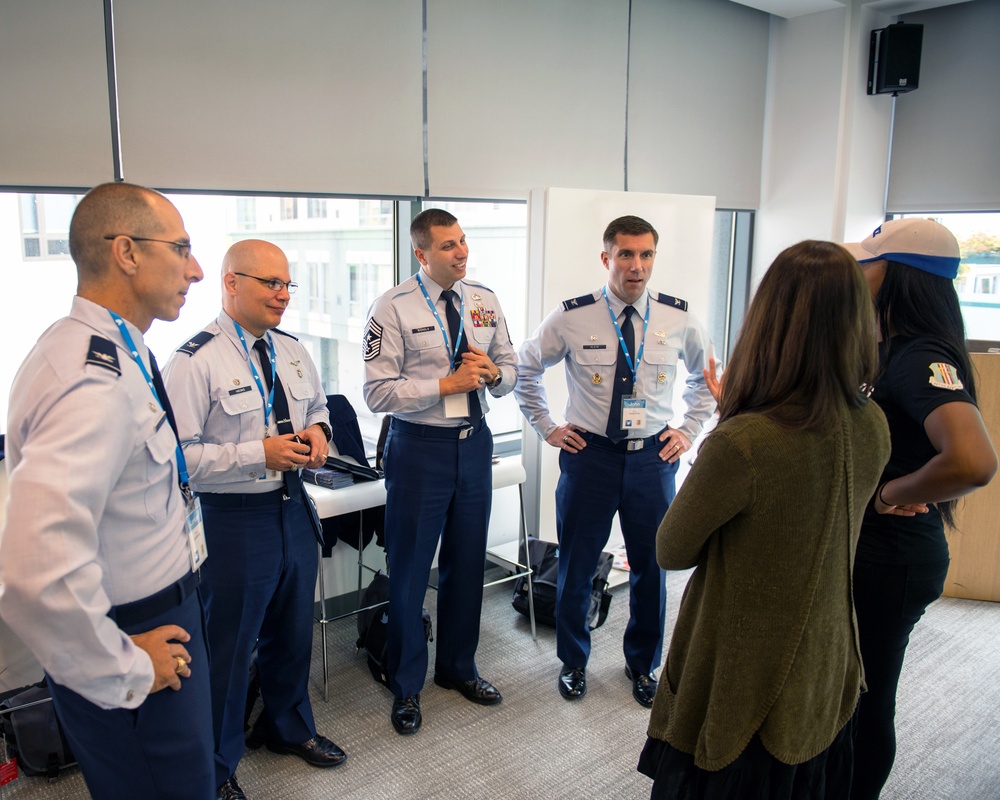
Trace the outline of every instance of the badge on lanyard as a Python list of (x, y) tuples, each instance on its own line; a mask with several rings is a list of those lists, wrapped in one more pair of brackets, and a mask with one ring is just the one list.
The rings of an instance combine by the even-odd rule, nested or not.
[(185, 528), (188, 538), (192, 571), (197, 571), (207, 558), (207, 547), (200, 499), (194, 495), (187, 503), (185, 517)]
[(621, 417), (621, 430), (644, 429), (646, 426), (646, 400), (633, 395), (631, 396), (623, 396), (622, 400)]

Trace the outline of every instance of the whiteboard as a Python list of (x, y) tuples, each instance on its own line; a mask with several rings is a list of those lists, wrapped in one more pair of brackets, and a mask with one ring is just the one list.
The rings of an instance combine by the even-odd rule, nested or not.
[[(636, 215), (650, 222), (659, 234), (656, 260), (647, 289), (688, 300), (691, 313), (704, 323), (709, 307), (712, 240), (715, 214), (715, 197), (705, 196), (547, 188), (533, 190), (529, 197), (528, 260), (528, 330), (534, 332), (541, 320), (565, 300), (595, 291), (607, 282), (607, 272), (601, 261), (603, 231), (611, 220), (624, 215)], [(558, 450), (541, 441), (525, 420), (523, 427), (522, 450), (528, 477), (525, 487), (525, 511), (528, 530), (546, 540), (556, 540), (554, 493), (559, 474)], [(543, 379), (552, 417), (561, 423), (568, 394), (562, 364), (548, 369)], [(687, 374), (679, 364), (675, 389), (675, 421), (682, 418), (685, 408), (680, 396)], [(679, 479), (686, 470), (683, 458)]]

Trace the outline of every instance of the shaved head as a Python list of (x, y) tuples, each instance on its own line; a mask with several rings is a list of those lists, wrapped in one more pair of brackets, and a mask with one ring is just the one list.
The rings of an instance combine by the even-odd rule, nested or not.
[[(287, 286), (291, 279), (287, 257), (279, 247), (267, 241), (252, 239), (237, 242), (230, 247), (223, 260), (222, 269), (223, 309), (235, 321), (259, 338), (266, 330), (277, 327), (290, 300), (290, 295)], [(278, 291), (267, 287), (266, 281), (278, 280), (285, 286)]]
[(98, 280), (105, 272), (108, 265), (110, 248), (104, 236), (116, 234), (144, 237), (154, 237), (164, 229), (156, 207), (157, 198), (169, 203), (161, 194), (144, 187), (126, 183), (106, 183), (93, 188), (78, 204), (71, 220), (69, 234), (70, 253), (76, 265), (81, 280)]

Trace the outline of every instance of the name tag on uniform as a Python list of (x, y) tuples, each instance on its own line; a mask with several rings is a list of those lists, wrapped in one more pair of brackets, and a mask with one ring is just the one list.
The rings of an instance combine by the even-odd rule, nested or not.
[(192, 572), (199, 570), (207, 558), (207, 547), (201, 506), (199, 497), (192, 497), (186, 506), (185, 528), (188, 538)]
[(622, 430), (642, 429), (646, 428), (646, 400), (633, 396), (626, 396), (622, 398), (621, 421), (621, 426)]

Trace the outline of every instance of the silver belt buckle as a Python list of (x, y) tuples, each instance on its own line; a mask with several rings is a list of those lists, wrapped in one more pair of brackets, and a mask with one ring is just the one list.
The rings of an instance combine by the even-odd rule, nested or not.
[(644, 445), (644, 439), (634, 439), (630, 440), (627, 440), (627, 451), (635, 451), (643, 449)]
[(475, 429), (472, 425), (461, 430), (460, 430), (458, 438), (459, 440), (463, 440), (471, 436)]

